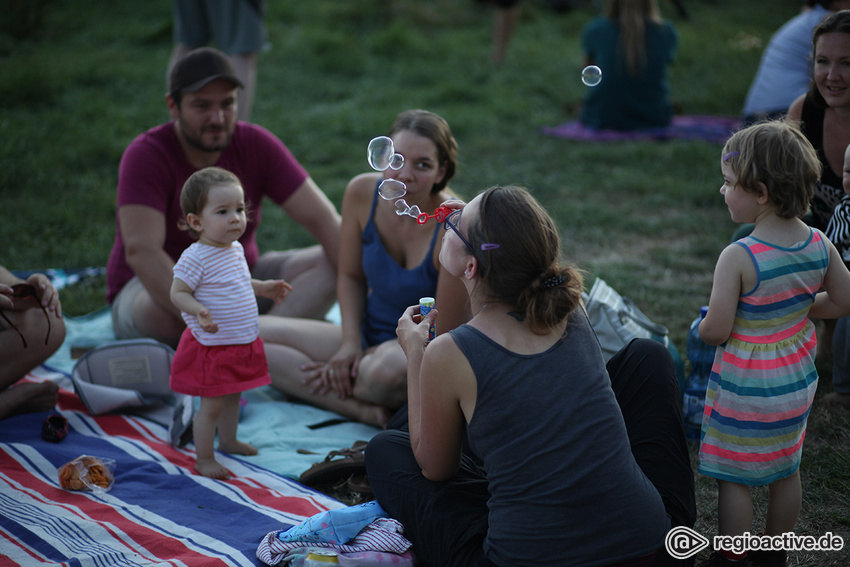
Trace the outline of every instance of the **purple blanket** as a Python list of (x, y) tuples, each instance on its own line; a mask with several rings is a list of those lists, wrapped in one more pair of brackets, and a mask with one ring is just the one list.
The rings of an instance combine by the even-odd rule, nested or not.
[(728, 116), (694, 115), (674, 116), (671, 126), (664, 128), (655, 128), (635, 131), (597, 130), (583, 126), (579, 121), (570, 121), (554, 127), (542, 127), (542, 133), (551, 136), (568, 139), (601, 142), (647, 140), (652, 141), (664, 141), (676, 139), (693, 140), (701, 140), (721, 144), (725, 143), (732, 133), (741, 127), (740, 118)]

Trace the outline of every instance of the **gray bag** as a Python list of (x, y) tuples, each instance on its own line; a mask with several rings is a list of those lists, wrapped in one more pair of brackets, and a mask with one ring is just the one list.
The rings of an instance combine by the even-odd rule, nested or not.
[(589, 294), (583, 294), (589, 320), (598, 338), (606, 362), (634, 338), (649, 338), (660, 342), (670, 350), (671, 344), (668, 337), (669, 332), (667, 328), (652, 321), (644, 315), (630, 299), (623, 297), (600, 278), (597, 278)]
[(169, 387), (170, 365), (175, 352), (171, 347), (152, 339), (134, 339), (108, 342), (85, 353), (74, 366), (72, 376), (76, 391), (92, 415), (98, 415), (124, 408), (148, 407), (175, 396)]

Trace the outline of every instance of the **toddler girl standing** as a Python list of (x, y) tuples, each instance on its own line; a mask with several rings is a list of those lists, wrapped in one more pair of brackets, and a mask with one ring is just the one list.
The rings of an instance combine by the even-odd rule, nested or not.
[(215, 460), (213, 445), (217, 427), (220, 451), (244, 455), (257, 454), (256, 448), (236, 439), (240, 392), (271, 383), (262, 341), (259, 337), (258, 312), (255, 294), (281, 302), (292, 287), (283, 280), (260, 281), (252, 279), (238, 238), (244, 233), (248, 221), (242, 185), (236, 176), (220, 168), (210, 167), (195, 172), (186, 182), (180, 195), (180, 204), (189, 233), (199, 240), (184, 251), (175, 266), (171, 294), (172, 301), (181, 311), (187, 327), (182, 335), (172, 362), (170, 384), (173, 391), (201, 398), (200, 408), (194, 419), (193, 427), (196, 456), (195, 470), (202, 475), (218, 479), (230, 478), (227, 469)]
[[(835, 248), (819, 230), (811, 228), (798, 219), (806, 212), (821, 168), (813, 147), (798, 130), (782, 122), (762, 122), (734, 134), (723, 148), (721, 166), (724, 182), (721, 190), (734, 222), (756, 224), (752, 234), (728, 246), (720, 255), (715, 271), (708, 313), (698, 328), (703, 341), (718, 346), (707, 390), (701, 437), (699, 471), (718, 480), (718, 527), (721, 535), (749, 534), (754, 516), (750, 486), (770, 486), (765, 535), (774, 536), (793, 531), (801, 508), (801, 485), (798, 471), (808, 416), (817, 385), (814, 357), (817, 343), (813, 324), (808, 317), (817, 292), (823, 289), (829, 298), (849, 305), (850, 277)], [(747, 565), (747, 553), (719, 550), (703, 565)], [(785, 550), (750, 552), (753, 565), (785, 565)]]

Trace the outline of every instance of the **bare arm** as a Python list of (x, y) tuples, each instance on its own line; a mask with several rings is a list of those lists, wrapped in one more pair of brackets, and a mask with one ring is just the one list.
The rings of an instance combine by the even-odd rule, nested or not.
[(282, 208), (293, 220), (308, 231), (321, 245), (328, 259), (333, 266), (337, 266), (339, 258), (339, 243), (341, 219), (333, 204), (309, 176), (296, 191), (283, 203)]
[(193, 291), (185, 282), (178, 278), (173, 278), (170, 294), (171, 300), (175, 306), (184, 312), (197, 318), (200, 325), (203, 330), (211, 333), (217, 332), (218, 328), (217, 324), (213, 321), (209, 310), (194, 297)]
[(745, 249), (738, 245), (733, 244), (726, 247), (721, 253), (715, 268), (714, 277), (707, 315), (699, 325), (699, 334), (703, 341), (710, 345), (721, 345), (729, 338), (734, 322), (737, 305), (744, 283), (744, 272), (749, 269), (753, 271), (753, 280), (755, 268), (749, 255)]
[(361, 328), (365, 312), (366, 297), (368, 289), (362, 266), (362, 232), (371, 208), (371, 191), (374, 186), (374, 180), (369, 181), (363, 176), (357, 176), (349, 182), (343, 197), (343, 217), (340, 235), (340, 255), (337, 267), (337, 297), (340, 308), (342, 339), (339, 347), (328, 361), (323, 373), (323, 380), (342, 397), (347, 397), (353, 394), (353, 385), (352, 380), (357, 378), (363, 354), (361, 339)]
[(119, 208), (118, 213), (127, 263), (156, 303), (179, 319), (180, 315), (179, 309), (172, 303), (170, 296), (174, 262), (164, 249), (166, 230), (164, 215), (155, 209), (142, 205), (126, 205)]
[(412, 450), (424, 476), (433, 481), (446, 481), (456, 473), (460, 465), (462, 439), (465, 417), (461, 407), (465, 401), (474, 405), (474, 400), (463, 400), (465, 396), (475, 392), (475, 379), (469, 364), (449, 335), (437, 337), (425, 348), (429, 326), (437, 311), (431, 311), (424, 320), (418, 316), (419, 305), (409, 307), (399, 320), (397, 332), (400, 343), (408, 359), (408, 399), (409, 427)]
[(362, 266), (363, 243), (362, 232), (371, 210), (372, 189), (375, 185), (374, 176), (357, 176), (348, 183), (343, 199), (343, 218), (340, 236), (340, 260), (338, 264), (338, 281), (337, 292), (341, 315), (343, 332), (343, 343), (352, 342), (360, 345), (360, 331), (364, 315), (367, 286)]
[(795, 99), (790, 106), (785, 121), (799, 128), (802, 121), (802, 111), (803, 105), (806, 95), (804, 94)]

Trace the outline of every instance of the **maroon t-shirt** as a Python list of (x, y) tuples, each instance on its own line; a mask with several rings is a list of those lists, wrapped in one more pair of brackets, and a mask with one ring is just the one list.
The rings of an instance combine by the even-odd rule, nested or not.
[[(197, 169), (187, 161), (174, 130), (174, 123), (170, 122), (151, 129), (137, 137), (127, 148), (120, 163), (117, 196), (117, 208), (127, 205), (145, 205), (165, 214), (166, 226), (165, 250), (176, 263), (185, 248), (194, 242), (187, 232), (179, 228), (179, 222), (183, 215), (179, 203), (180, 193), (185, 182)], [(215, 165), (234, 173), (241, 181), (252, 216), (244, 235), (240, 238), (249, 267), (253, 267), (260, 255), (254, 235), (261, 220), (261, 207), (264, 195), (280, 205), (295, 192), (307, 178), (308, 174), (279, 139), (262, 127), (238, 121), (231, 141)], [(114, 244), (107, 265), (107, 300), (110, 304), (115, 296), (134, 275), (126, 260), (118, 216), (116, 211), (116, 232)]]

